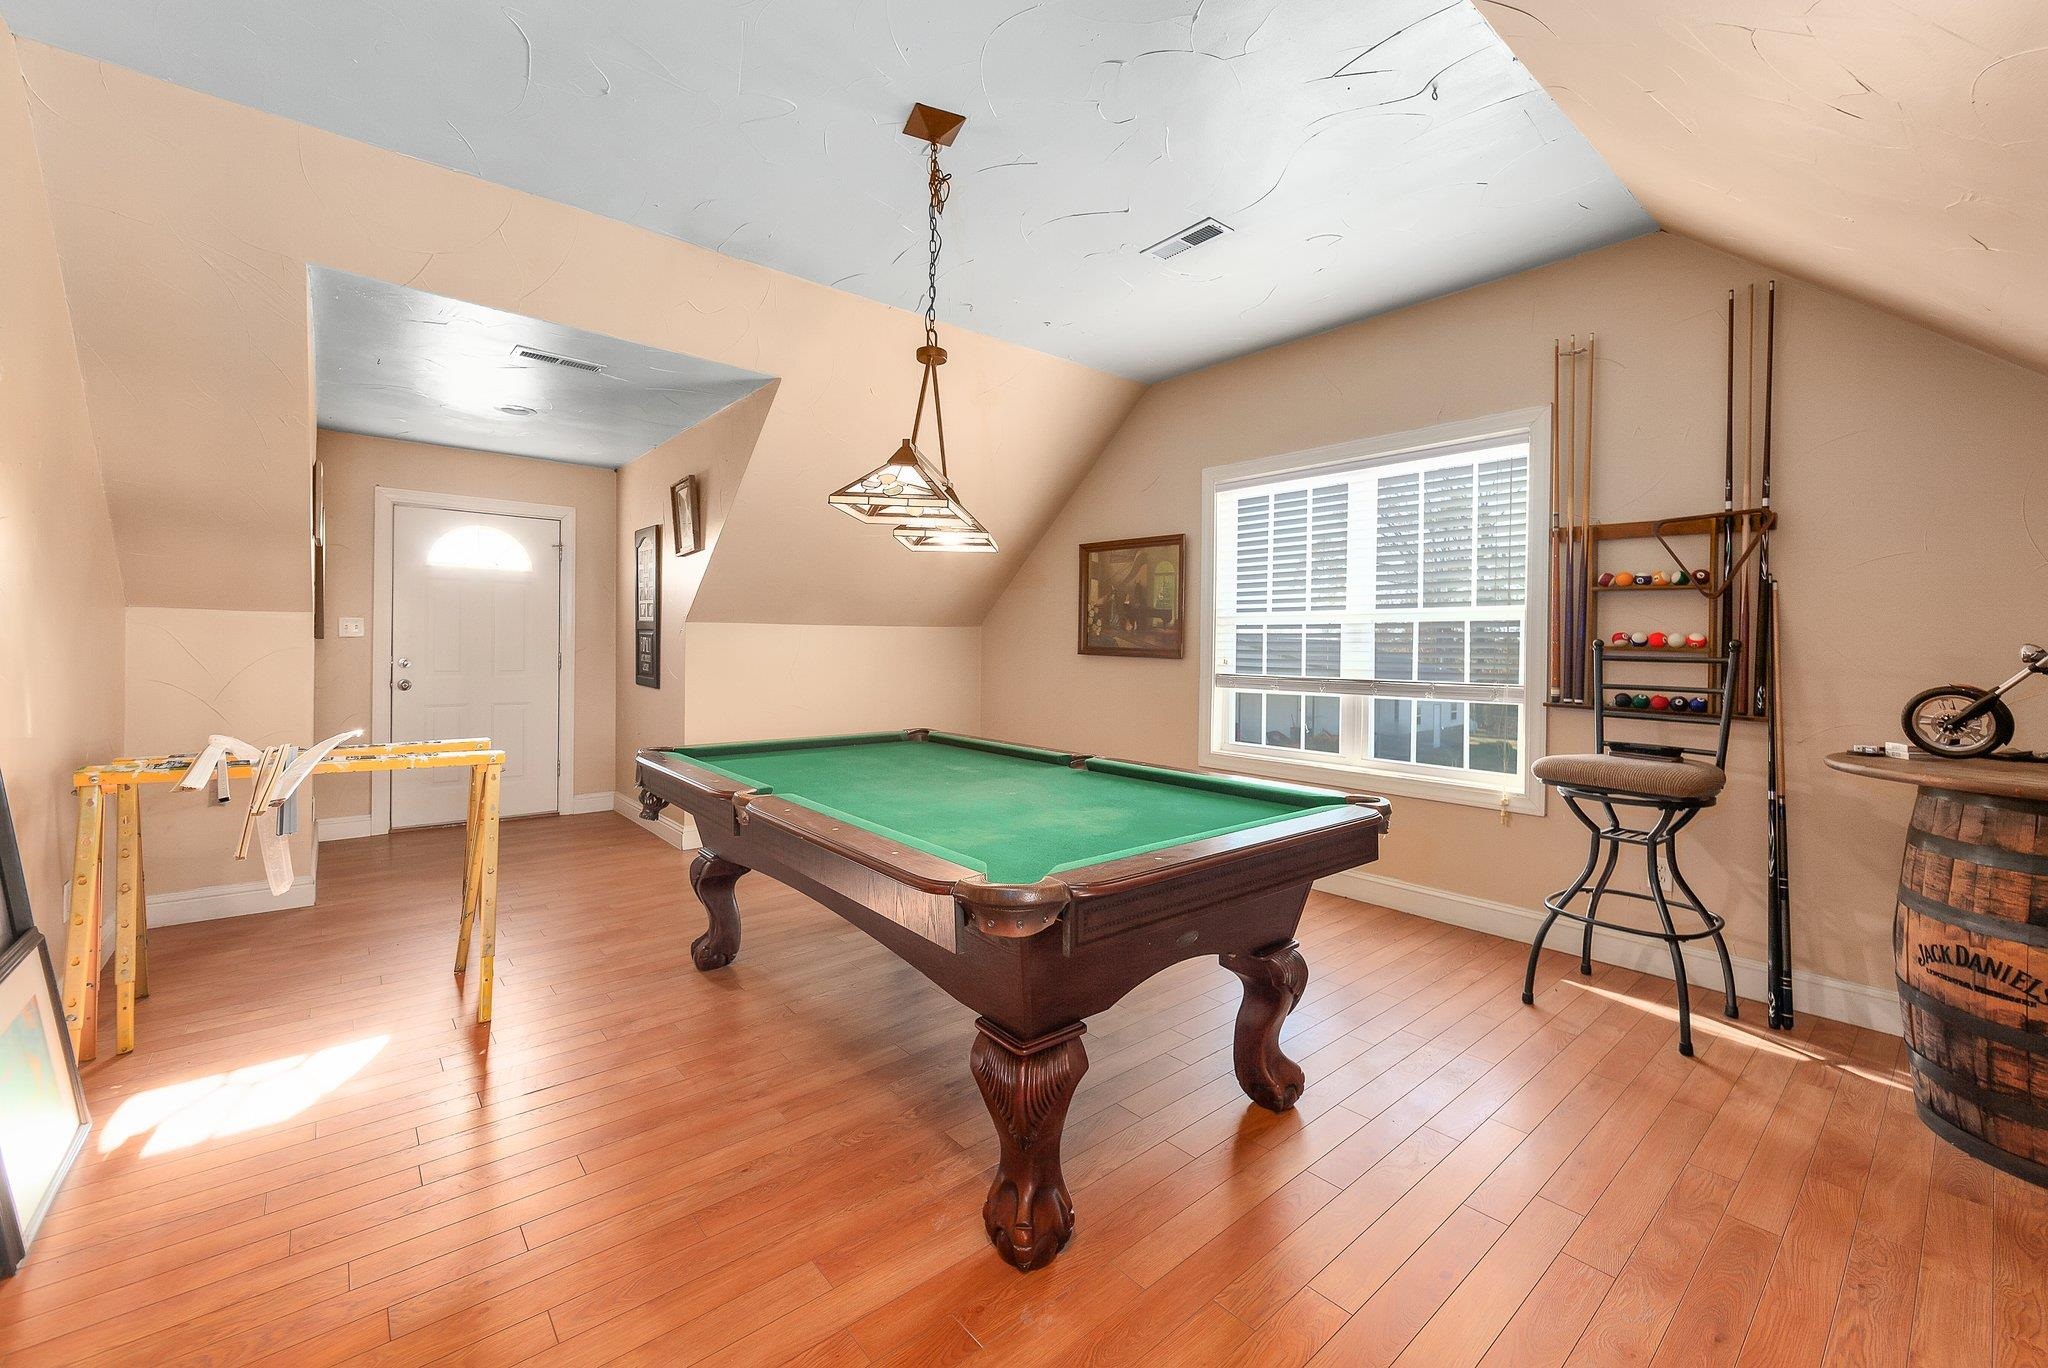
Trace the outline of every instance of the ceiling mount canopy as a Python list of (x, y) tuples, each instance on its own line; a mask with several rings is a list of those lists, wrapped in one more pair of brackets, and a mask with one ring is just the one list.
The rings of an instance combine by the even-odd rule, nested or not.
[[(939, 224), (950, 190), (950, 176), (940, 168), (939, 148), (951, 144), (965, 120), (963, 116), (916, 103), (903, 130), (906, 135), (927, 143), (928, 168), (928, 265), (924, 315), (924, 340), (914, 353), (923, 373), (911, 433), (884, 463), (828, 495), (828, 504), (862, 522), (893, 527), (896, 541), (913, 551), (993, 553), (998, 548), (992, 535), (959, 501), (948, 471), (938, 368), (949, 359), (936, 332), (936, 304), (942, 239)], [(935, 467), (917, 445), (928, 397), (934, 419), (937, 460)]]

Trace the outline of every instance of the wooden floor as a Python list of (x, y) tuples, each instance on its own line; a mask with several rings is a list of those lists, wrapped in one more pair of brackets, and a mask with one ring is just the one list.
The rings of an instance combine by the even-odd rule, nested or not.
[(971, 1016), (833, 915), (756, 875), (741, 883), (745, 946), (734, 968), (699, 976), (685, 950), (701, 924), (678, 853), (611, 814), (507, 825), (497, 1022), (486, 1034), (451, 973), (460, 835), (434, 831), (323, 847), (318, 908), (160, 931), (136, 1054), (88, 1067), (96, 1130), (25, 1269), (0, 1289), (0, 1361), (35, 1364), (791, 1363), (1469, 1364), (1642, 1363), (2040, 1364), (2048, 1361), (2048, 1197), (1937, 1142), (1914, 1118), (1895, 1039), (1810, 1018), (1790, 1037), (1704, 1016), (1699, 1058), (1677, 1056), (1668, 984), (1609, 968), (1584, 982), (1551, 955), (1534, 1009), (1518, 1002), (1521, 946), (1317, 894), (1302, 930), (1311, 983), (1288, 1033), (1310, 1085), (1297, 1111), (1277, 1118), (1247, 1104), (1231, 1076), (1236, 981), (1208, 960), (1179, 965), (1094, 1022), (1065, 1146), (1078, 1235), (1050, 1270), (1021, 1276), (997, 1260), (979, 1226), (994, 1137), (967, 1069)]

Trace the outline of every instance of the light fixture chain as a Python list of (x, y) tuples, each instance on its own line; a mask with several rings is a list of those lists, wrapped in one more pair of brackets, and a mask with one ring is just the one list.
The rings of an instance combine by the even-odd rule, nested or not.
[(937, 346), (936, 319), (939, 264), (943, 241), (939, 222), (949, 194), (951, 177), (940, 169), (938, 143), (928, 143), (929, 170), (928, 175), (928, 275), (924, 314), (926, 344)]

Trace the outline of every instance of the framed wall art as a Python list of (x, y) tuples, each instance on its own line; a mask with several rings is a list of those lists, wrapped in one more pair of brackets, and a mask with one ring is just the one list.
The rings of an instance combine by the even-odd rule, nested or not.
[(4, 902), (5, 949), (0, 949), (0, 1277), (11, 1276), (20, 1265), (63, 1180), (86, 1140), (90, 1122), (61, 1007), (61, 998), (47, 943), (35, 926), (29, 907), (19, 849), (3, 789), (0, 785), (0, 902)]
[(1181, 659), (1185, 649), (1183, 569), (1185, 534), (1084, 544), (1080, 546), (1078, 652), (1087, 655)]
[(682, 478), (671, 487), (672, 535), (675, 556), (692, 555), (702, 549), (701, 532), (701, 512), (698, 476), (690, 475)]
[(635, 682), (642, 686), (659, 689), (660, 685), (660, 620), (661, 576), (659, 552), (660, 528), (657, 523), (634, 532)]

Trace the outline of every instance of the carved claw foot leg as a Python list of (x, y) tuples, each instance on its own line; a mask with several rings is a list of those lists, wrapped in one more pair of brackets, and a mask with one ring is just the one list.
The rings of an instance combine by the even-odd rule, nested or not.
[(708, 929), (692, 943), (691, 953), (696, 969), (706, 972), (728, 966), (737, 956), (740, 946), (740, 921), (734, 884), (749, 868), (728, 861), (704, 849), (694, 858), (690, 872), (691, 886), (708, 914)]
[(1277, 1113), (1290, 1109), (1300, 1097), (1305, 1082), (1302, 1069), (1279, 1049), (1281, 1027), (1305, 990), (1309, 973), (1295, 941), (1288, 941), (1254, 954), (1227, 954), (1219, 957), (1221, 965), (1242, 979), (1244, 994), (1235, 1029), (1234, 1056), (1236, 1076), (1243, 1090), (1254, 1102)]
[(1070, 1239), (1075, 1219), (1059, 1162), (1064, 1119), (1076, 1087), (1087, 1067), (1081, 1022), (1026, 1043), (1019, 1041), (984, 1017), (971, 1052), (971, 1068), (996, 1127), (1000, 1148), (1000, 1167), (983, 1208), (988, 1237), (1005, 1260), (1027, 1272), (1047, 1265)]

